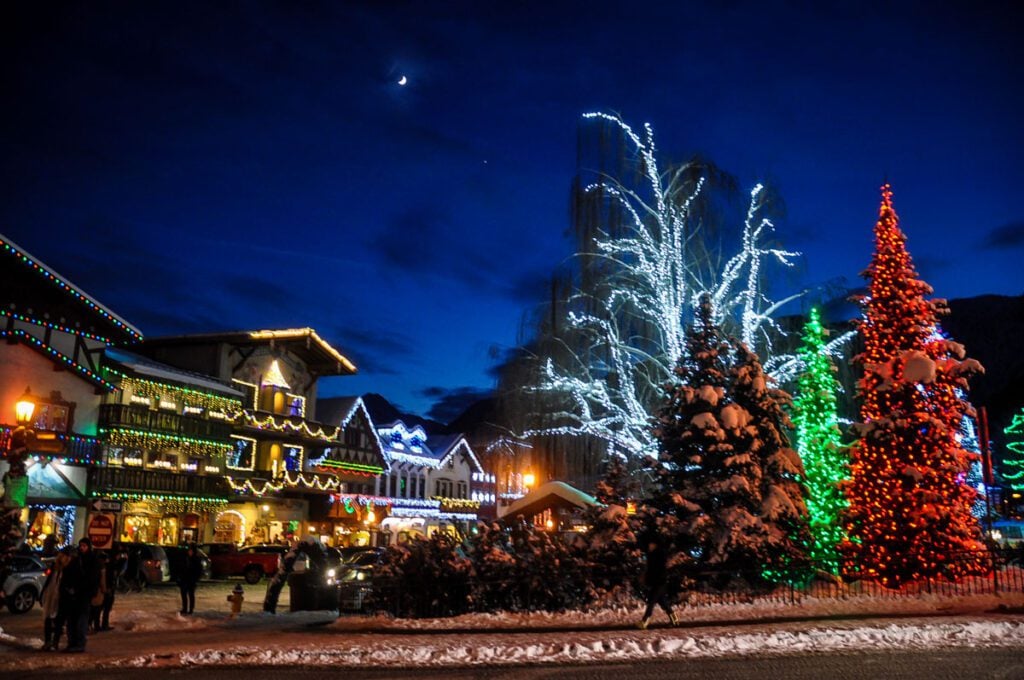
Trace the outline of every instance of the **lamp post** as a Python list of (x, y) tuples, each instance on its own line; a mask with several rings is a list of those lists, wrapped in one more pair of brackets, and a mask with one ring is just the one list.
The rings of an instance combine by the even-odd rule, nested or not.
[(0, 510), (0, 583), (7, 579), (14, 552), (22, 542), (24, 533), (21, 521), (21, 512), (26, 503), (28, 482), (25, 463), (32, 434), (30, 427), (35, 409), (35, 402), (28, 387), (15, 406), (15, 413), (17, 426), (11, 436), (8, 449), (3, 452), (8, 465), (8, 470), (3, 479), (2, 506)]

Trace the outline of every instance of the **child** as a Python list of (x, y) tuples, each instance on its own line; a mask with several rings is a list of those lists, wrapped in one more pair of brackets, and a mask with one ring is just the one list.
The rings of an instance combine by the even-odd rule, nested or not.
[(227, 601), (231, 603), (231, 613), (229, 618), (232, 619), (236, 618), (241, 612), (242, 605), (244, 600), (244, 591), (241, 584), (237, 584), (230, 595), (227, 596)]

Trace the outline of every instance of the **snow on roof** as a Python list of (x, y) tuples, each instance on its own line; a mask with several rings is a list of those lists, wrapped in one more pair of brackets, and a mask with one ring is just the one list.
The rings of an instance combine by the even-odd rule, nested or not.
[(361, 397), (349, 396), (341, 397), (319, 398), (316, 402), (315, 411), (317, 421), (326, 424), (344, 426), (356, 411), (358, 406), (362, 405)]
[(483, 472), (483, 468), (462, 433), (453, 435), (435, 435), (428, 438), (427, 445), (435, 455), (439, 456), (440, 460), (439, 466), (443, 466), (451, 456), (455, 456), (456, 451), (463, 446), (471, 462), (471, 466), (475, 472)]
[(516, 501), (507, 508), (502, 516), (514, 516), (518, 514), (527, 514), (532, 515), (553, 505), (566, 504), (582, 509), (599, 506), (601, 505), (595, 498), (561, 481), (549, 481)]
[(159, 382), (166, 382), (198, 388), (241, 399), (243, 394), (212, 377), (175, 368), (121, 349), (107, 347), (104, 352), (104, 356), (107, 361), (114, 363), (139, 377), (144, 377)]
[(355, 396), (347, 396), (319, 399), (316, 403), (316, 416), (319, 422), (329, 425), (336, 426), (344, 430), (354, 415), (361, 410), (365, 418), (386, 467), (390, 467), (391, 461), (387, 448), (382, 441), (374, 424), (370, 413), (361, 397)]

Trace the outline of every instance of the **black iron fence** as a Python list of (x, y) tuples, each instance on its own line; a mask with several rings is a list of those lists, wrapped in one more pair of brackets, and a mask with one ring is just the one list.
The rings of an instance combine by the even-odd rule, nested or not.
[[(1024, 593), (1024, 555), (1010, 551), (986, 552), (958, 557), (981, 566), (978, 573), (953, 580), (941, 578), (927, 579), (892, 588), (868, 579), (843, 579), (822, 573), (799, 582), (766, 584), (761, 574), (716, 571), (692, 574), (676, 590), (674, 599), (685, 608), (737, 604), (765, 604), (783, 607), (814, 601), (836, 601), (877, 598), (894, 600), (932, 596), (947, 597)], [(355, 586), (361, 589), (360, 597), (354, 599), (363, 611), (387, 612), (396, 617), (445, 617), (474, 612), (514, 611), (560, 611), (600, 606), (601, 601), (583, 580), (568, 579), (563, 583), (537, 576), (509, 579), (483, 579), (462, 575), (443, 575), (422, 583), (409, 579), (378, 577)], [(624, 600), (643, 601), (643, 587), (620, 593), (615, 603), (622, 604)]]

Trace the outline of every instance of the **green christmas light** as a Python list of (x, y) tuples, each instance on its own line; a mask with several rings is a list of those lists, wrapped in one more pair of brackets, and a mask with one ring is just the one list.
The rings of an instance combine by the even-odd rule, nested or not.
[(805, 480), (808, 490), (807, 504), (813, 539), (811, 558), (820, 568), (835, 574), (839, 572), (840, 561), (838, 546), (845, 536), (840, 518), (848, 503), (838, 486), (848, 475), (848, 460), (840, 438), (837, 414), (837, 393), (840, 386), (834, 375), (834, 367), (825, 349), (827, 332), (821, 324), (819, 309), (813, 308), (804, 329), (802, 345), (797, 354), (805, 368), (798, 378), (798, 389), (793, 404), (797, 449), (805, 465)]
[(1005, 483), (1013, 492), (1024, 492), (1024, 409), (1022, 412), (1014, 415), (1011, 424), (1003, 430), (1007, 437), (1007, 447), (1008, 453), (1004, 456), (1002, 464), (1002, 476)]

